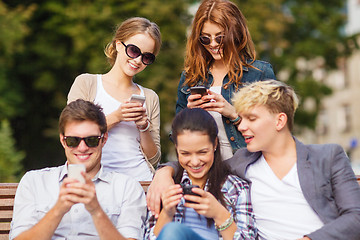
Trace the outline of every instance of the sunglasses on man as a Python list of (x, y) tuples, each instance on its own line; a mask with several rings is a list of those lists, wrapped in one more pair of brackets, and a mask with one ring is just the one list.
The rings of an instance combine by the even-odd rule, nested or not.
[(64, 138), (63, 138), (65, 142), (68, 147), (73, 148), (78, 147), (78, 146), (83, 139), (85, 143), (88, 147), (92, 148), (98, 146), (100, 141), (103, 136), (103, 135), (100, 136), (90, 136), (82, 138), (81, 137), (69, 136), (64, 136)]
[(141, 60), (144, 65), (148, 65), (152, 64), (155, 60), (155, 55), (152, 53), (147, 52), (143, 53), (141, 51), (136, 45), (130, 44), (126, 45), (124, 42), (120, 42), (125, 46), (125, 52), (127, 55), (129, 57), (133, 59), (138, 57), (141, 56)]
[(213, 38), (217, 44), (221, 44), (222, 43), (225, 36), (224, 35), (220, 35), (215, 37), (214, 38), (206, 36), (200, 36), (199, 39), (200, 43), (204, 45), (209, 45), (211, 42)]

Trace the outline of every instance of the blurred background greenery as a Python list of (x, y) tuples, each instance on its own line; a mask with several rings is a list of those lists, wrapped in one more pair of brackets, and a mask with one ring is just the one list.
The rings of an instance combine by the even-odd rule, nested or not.
[[(115, 27), (125, 19), (135, 16), (146, 17), (160, 26), (163, 40), (163, 45), (155, 63), (136, 77), (135, 81), (156, 91), (161, 100), (161, 127), (162, 161), (167, 161), (172, 146), (168, 138), (169, 127), (174, 115), (177, 86), (183, 66), (184, 52), (187, 31), (192, 19), (191, 9), (196, 9), (197, 1), (191, 0), (61, 0), (0, 0), (0, 166), (0, 182), (17, 181), (26, 170), (58, 165), (64, 163), (65, 157), (59, 141), (57, 125), (59, 115), (66, 102), (67, 93), (76, 76), (82, 73), (104, 73), (109, 70), (103, 50), (105, 46), (111, 39)], [(316, 106), (310, 110), (300, 108), (296, 116), (297, 130), (304, 126), (314, 129), (321, 99), (331, 93), (331, 89), (322, 83), (313, 79), (311, 72), (299, 67), (299, 58), (307, 61), (321, 57), (321, 64), (326, 69), (335, 68), (339, 57), (349, 54), (354, 43), (353, 38), (345, 36), (343, 28), (346, 21), (345, 0), (234, 0), (247, 18), (251, 34), (256, 45), (258, 58), (272, 63), (276, 75), (282, 74), (282, 78), (297, 89), (302, 102), (312, 99)]]

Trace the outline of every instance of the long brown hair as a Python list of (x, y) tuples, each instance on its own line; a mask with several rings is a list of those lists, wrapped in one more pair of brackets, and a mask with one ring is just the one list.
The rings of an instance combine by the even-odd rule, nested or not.
[[(184, 108), (181, 112), (177, 114), (172, 124), (172, 139), (175, 145), (177, 145), (177, 137), (181, 134), (186, 130), (193, 132), (200, 132), (205, 134), (209, 136), (209, 139), (213, 145), (217, 147), (214, 153), (214, 161), (209, 171), (208, 184), (208, 190), (222, 205), (226, 207), (226, 204), (223, 193), (221, 191), (222, 186), (230, 172), (226, 164), (222, 161), (220, 151), (220, 146), (218, 138), (218, 130), (217, 125), (214, 119), (207, 111), (200, 108)], [(179, 164), (180, 169), (179, 173), (175, 177), (175, 183), (180, 183), (183, 173), (184, 168)], [(213, 223), (213, 219), (207, 218), (208, 227)]]
[(146, 33), (150, 35), (155, 41), (155, 48), (153, 54), (157, 55), (160, 50), (161, 44), (161, 35), (159, 27), (156, 23), (152, 22), (145, 18), (139, 17), (133, 17), (128, 19), (121, 23), (121, 24), (117, 29), (111, 42), (107, 44), (107, 45), (104, 51), (106, 55), (111, 66), (113, 66), (115, 62), (117, 54), (116, 47), (116, 42), (117, 40), (121, 41), (125, 41), (129, 38), (137, 34)]
[(185, 63), (185, 68), (186, 76), (185, 85), (194, 86), (201, 79), (205, 81), (207, 73), (208, 67), (212, 63), (213, 59), (211, 55), (200, 42), (199, 38), (205, 22), (209, 21), (220, 26), (224, 31), (225, 36), (222, 43), (223, 51), (222, 59), (229, 70), (229, 84), (233, 83), (240, 84), (243, 73), (243, 66), (252, 67), (250, 64), (254, 61), (256, 57), (255, 48), (247, 26), (245, 17), (237, 6), (233, 3), (227, 0), (203, 0), (196, 13), (192, 25), (192, 29), (187, 41)]

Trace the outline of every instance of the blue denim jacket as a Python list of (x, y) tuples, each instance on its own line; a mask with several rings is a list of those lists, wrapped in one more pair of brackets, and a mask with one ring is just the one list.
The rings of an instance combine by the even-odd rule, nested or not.
[[(255, 60), (252, 65), (258, 69), (243, 67), (243, 76), (241, 81), (244, 83), (248, 83), (270, 79), (276, 79), (275, 75), (272, 68), (271, 64), (263, 61)], [(222, 118), (226, 134), (233, 149), (233, 153), (238, 149), (246, 146), (243, 136), (241, 134), (234, 125), (230, 122), (228, 118), (222, 116)], [(184, 87), (185, 76), (185, 72), (183, 72), (178, 86), (177, 98), (176, 107), (176, 114), (183, 109), (187, 107), (187, 99), (190, 94), (189, 86), (185, 85)], [(235, 84), (230, 84), (226, 87), (223, 86), (229, 82), (228, 74), (223, 80), (222, 90), (221, 88), (221, 94), (227, 101), (231, 103), (231, 100), (236, 90)], [(205, 85), (205, 87), (209, 89), (213, 82), (213, 75), (209, 72), (207, 81), (199, 81), (198, 85)]]

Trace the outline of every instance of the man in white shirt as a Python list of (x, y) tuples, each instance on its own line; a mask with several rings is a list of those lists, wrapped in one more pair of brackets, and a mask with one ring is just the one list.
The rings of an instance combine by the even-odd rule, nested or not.
[[(59, 119), (60, 141), (64, 148), (67, 162), (62, 166), (32, 171), (26, 173), (19, 184), (15, 198), (13, 218), (11, 225), (10, 239), (132, 239), (142, 239), (144, 222), (146, 215), (146, 205), (144, 192), (140, 184), (128, 176), (113, 172), (105, 173), (100, 164), (102, 149), (108, 137), (106, 120), (101, 108), (88, 101), (77, 100), (68, 104), (62, 112)], [(87, 171), (82, 173), (85, 183), (75, 179), (68, 177), (68, 164), (84, 164)]]
[[(273, 80), (267, 80), (250, 84), (241, 88), (234, 96), (234, 106), (242, 120), (237, 127), (247, 143), (247, 147), (237, 151), (232, 158), (225, 161), (231, 168), (233, 172), (250, 183), (251, 200), (260, 239), (279, 240), (292, 240), (296, 239), (307, 240), (336, 240), (340, 239), (353, 240), (360, 240), (360, 188), (350, 164), (350, 162), (343, 149), (338, 144), (315, 144), (305, 145), (295, 138), (292, 134), (294, 116), (298, 103), (297, 97), (293, 89), (282, 82)], [(159, 194), (170, 182), (165, 180), (171, 178), (172, 168), (164, 166), (155, 176), (147, 195), (150, 209), (156, 213), (158, 208)]]

